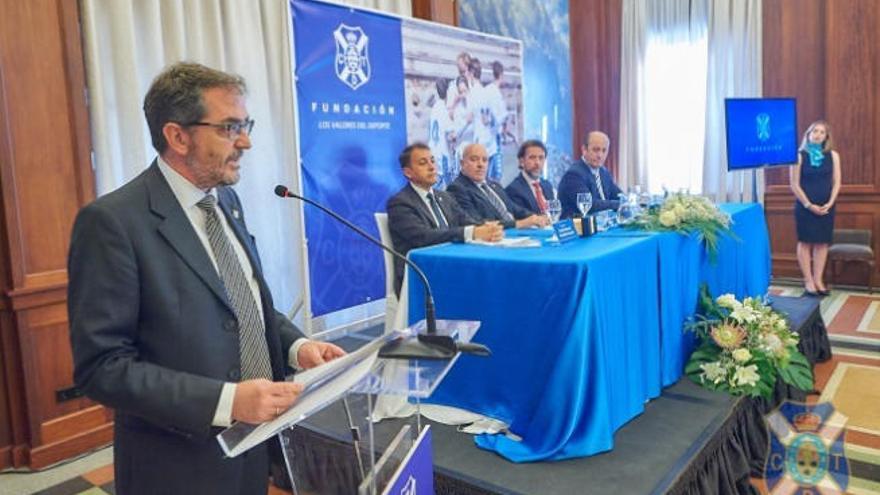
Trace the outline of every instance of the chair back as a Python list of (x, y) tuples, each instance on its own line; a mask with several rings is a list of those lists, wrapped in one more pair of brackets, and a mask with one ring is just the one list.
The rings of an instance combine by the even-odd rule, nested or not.
[(871, 230), (863, 229), (835, 229), (833, 233), (833, 244), (852, 244), (866, 246), (871, 246)]
[[(383, 250), (383, 254), (385, 273), (385, 277), (386, 295), (394, 295), (394, 257), (388, 252)], [(388, 225), (387, 213), (375, 212), (374, 216), (378, 229), (381, 242), (388, 246), (392, 246), (391, 234)]]
[[(398, 299), (395, 293), (394, 286), (394, 257), (388, 252), (383, 250), (386, 293), (385, 330), (387, 333), (393, 329), (398, 306)], [(375, 212), (374, 216), (378, 229), (381, 242), (387, 246), (393, 246), (389, 227), (387, 213)]]

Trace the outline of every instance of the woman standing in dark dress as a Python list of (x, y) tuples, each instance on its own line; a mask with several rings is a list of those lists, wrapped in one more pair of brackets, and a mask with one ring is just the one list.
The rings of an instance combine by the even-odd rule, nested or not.
[(819, 120), (811, 124), (804, 134), (798, 156), (798, 162), (790, 174), (790, 186), (796, 198), (795, 211), (795, 220), (797, 232), (797, 259), (803, 276), (805, 287), (805, 294), (809, 296), (828, 295), (828, 291), (823, 281), (823, 275), (829, 246), (832, 240), (835, 210), (834, 206), (840, 189), (841, 182), (840, 161), (838, 153), (834, 151), (831, 129), (827, 122)]

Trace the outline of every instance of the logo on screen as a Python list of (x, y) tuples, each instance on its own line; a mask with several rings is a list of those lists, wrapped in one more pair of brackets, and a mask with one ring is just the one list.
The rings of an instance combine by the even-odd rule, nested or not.
[(756, 131), (757, 137), (760, 141), (764, 142), (770, 139), (771, 132), (770, 127), (770, 118), (769, 114), (765, 113), (761, 113), (756, 116)]
[(775, 411), (765, 418), (770, 431), (770, 448), (763, 473), (770, 494), (792, 494), (803, 495), (815, 493), (842, 493), (846, 490), (849, 479), (849, 468), (844, 449), (844, 440), (846, 417), (835, 410), (830, 403), (802, 404), (786, 401)]
[(341, 23), (333, 33), (336, 44), (335, 71), (338, 78), (344, 83), (355, 90), (369, 81), (371, 73), (370, 63), (367, 51), (369, 38), (360, 27), (352, 27)]

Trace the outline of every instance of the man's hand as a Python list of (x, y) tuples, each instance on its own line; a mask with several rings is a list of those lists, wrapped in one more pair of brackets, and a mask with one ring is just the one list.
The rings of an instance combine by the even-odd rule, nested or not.
[(258, 424), (274, 419), (289, 408), (298, 398), (303, 389), (302, 384), (290, 382), (274, 382), (264, 379), (257, 379), (243, 381), (236, 384), (232, 408), (232, 419), (252, 424)]
[(297, 357), (297, 362), (301, 368), (309, 369), (347, 354), (344, 350), (334, 344), (320, 341), (310, 340), (298, 348)]
[(516, 227), (519, 228), (542, 227), (549, 225), (550, 221), (548, 217), (544, 215), (533, 215), (516, 221)]
[(503, 227), (496, 221), (491, 221), (474, 227), (473, 234), (474, 239), (476, 239), (488, 242), (499, 242), (503, 237)]

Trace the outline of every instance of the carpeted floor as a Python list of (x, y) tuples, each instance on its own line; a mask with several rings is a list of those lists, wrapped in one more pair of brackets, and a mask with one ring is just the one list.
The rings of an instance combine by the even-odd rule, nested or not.
[[(833, 358), (825, 363), (819, 363), (815, 369), (815, 384), (821, 395), (811, 396), (811, 400), (819, 402), (831, 402), (837, 410), (847, 416), (845, 450), (853, 474), (847, 492), (854, 494), (880, 494), (880, 293), (869, 294), (865, 292), (834, 290), (830, 296), (823, 299), (821, 303), (822, 313), (833, 349)], [(789, 296), (800, 296), (804, 289), (796, 287), (774, 286), (770, 293)]]
[[(846, 455), (851, 464), (852, 475), (847, 493), (858, 495), (880, 494), (880, 294), (835, 290), (831, 296), (824, 298), (821, 304), (823, 317), (833, 346), (834, 356), (830, 361), (817, 365), (815, 372), (817, 390), (821, 391), (821, 396), (812, 396), (811, 400), (832, 402), (837, 409), (848, 417), (846, 440)], [(83, 473), (73, 478), (45, 489), (19, 490), (14, 493), (35, 493), (43, 495), (91, 495), (114, 494), (112, 463)], [(28, 476), (34, 478), (34, 486), (46, 486), (37, 482), (44, 473), (23, 474), (0, 474), (0, 494), (4, 493), (4, 478)], [(802, 288), (775, 286), (770, 290), (773, 294), (796, 296), (801, 294)], [(272, 487), (268, 495), (278, 495), (286, 493)]]

